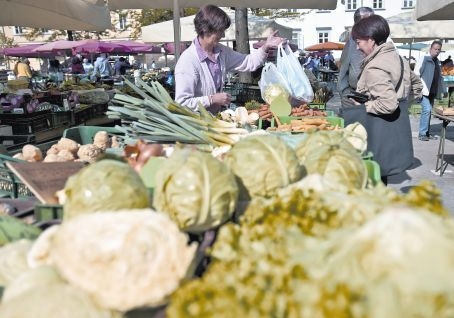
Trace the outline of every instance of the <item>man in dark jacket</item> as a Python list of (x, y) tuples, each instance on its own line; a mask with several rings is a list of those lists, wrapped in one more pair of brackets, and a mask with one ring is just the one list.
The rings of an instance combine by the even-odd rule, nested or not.
[(430, 54), (425, 56), (419, 60), (415, 67), (414, 72), (421, 77), (423, 85), (421, 104), (421, 111), (419, 129), (419, 140), (423, 141), (427, 141), (431, 139), (437, 139), (437, 137), (430, 135), (430, 124), (431, 112), (435, 98), (441, 98), (442, 90), (443, 89), (440, 62), (438, 58), (442, 48), (442, 41), (436, 40), (432, 42), (429, 53)]

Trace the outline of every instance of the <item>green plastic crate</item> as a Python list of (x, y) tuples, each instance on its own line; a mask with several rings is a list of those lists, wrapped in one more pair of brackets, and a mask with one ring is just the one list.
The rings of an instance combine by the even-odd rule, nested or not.
[[(344, 119), (340, 117), (332, 116), (329, 116), (325, 117), (320, 117), (326, 119), (330, 124), (334, 126), (338, 126), (342, 128), (344, 127)], [(297, 120), (302, 118), (303, 117), (287, 116), (279, 116), (279, 120), (280, 120), (282, 124), (288, 124), (292, 121), (290, 120)], [(274, 117), (271, 121), (271, 127), (274, 127)]]
[(27, 186), (21, 182), (21, 181), (6, 165), (7, 162), (16, 162), (21, 163), (26, 161), (18, 159), (12, 157), (7, 155), (0, 155), (0, 197), (18, 198), (21, 197), (29, 197), (34, 196)]
[(309, 103), (308, 105), (311, 109), (315, 109), (316, 108), (320, 110), (326, 110), (326, 103)]
[(376, 185), (381, 182), (381, 175), (380, 168), (379, 164), (375, 161), (371, 160), (363, 160), (363, 162), (366, 167), (368, 174), (368, 178), (372, 185)]
[(62, 205), (54, 204), (36, 204), (34, 210), (34, 217), (36, 222), (43, 222), (55, 220), (61, 220), (63, 217), (63, 207)]
[(80, 144), (89, 144), (93, 143), (93, 139), (97, 132), (101, 131), (105, 131), (109, 134), (121, 136), (124, 136), (124, 134), (114, 127), (92, 126), (77, 126), (66, 129), (63, 133), (63, 137), (71, 139), (75, 141)]

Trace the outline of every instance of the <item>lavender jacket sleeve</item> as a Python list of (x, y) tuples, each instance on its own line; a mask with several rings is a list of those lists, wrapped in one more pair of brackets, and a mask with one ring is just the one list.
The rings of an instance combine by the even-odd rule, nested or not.
[[(207, 65), (205, 61), (200, 61), (194, 43), (188, 49), (183, 52), (179, 59), (175, 68), (175, 100), (179, 103), (188, 107), (197, 112), (199, 103), (213, 113), (219, 112), (219, 105), (210, 105), (209, 96), (216, 93), (216, 87)], [(267, 53), (262, 49), (258, 49), (248, 55), (237, 52), (226, 46), (219, 44), (221, 51), (219, 54), (222, 76), (224, 80), (226, 73), (234, 70), (239, 72), (254, 71), (266, 62)]]

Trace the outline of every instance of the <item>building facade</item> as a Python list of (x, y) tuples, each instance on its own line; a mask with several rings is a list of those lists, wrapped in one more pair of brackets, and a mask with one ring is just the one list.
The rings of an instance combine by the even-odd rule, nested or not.
[(300, 18), (286, 18), (278, 19), (277, 22), (294, 29), (292, 41), (302, 49), (305, 47), (315, 44), (328, 41), (337, 42), (341, 41), (340, 37), (344, 32), (352, 27), (353, 23), (353, 15), (356, 9), (364, 6), (373, 8), (377, 14), (379, 14), (386, 18), (405, 12), (413, 11), (417, 0), (338, 0), (336, 9), (332, 10), (299, 10), (302, 14)]

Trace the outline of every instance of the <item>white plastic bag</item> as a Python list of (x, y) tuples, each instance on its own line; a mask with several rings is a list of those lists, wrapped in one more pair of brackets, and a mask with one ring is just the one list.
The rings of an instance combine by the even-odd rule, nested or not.
[(291, 94), (293, 99), (300, 102), (310, 102), (314, 99), (314, 94), (309, 80), (305, 73), (305, 72), (297, 58), (293, 53), (290, 48), (286, 43), (285, 45), (279, 44), (277, 51), (277, 69), (284, 77), (287, 81), (290, 88)]
[(260, 88), (262, 98), (266, 103), (271, 104), (271, 101), (278, 95), (282, 93), (287, 99), (291, 94), (291, 90), (286, 80), (283, 76), (277, 69), (276, 65), (268, 61), (263, 68), (262, 71), (260, 80), (258, 84)]

